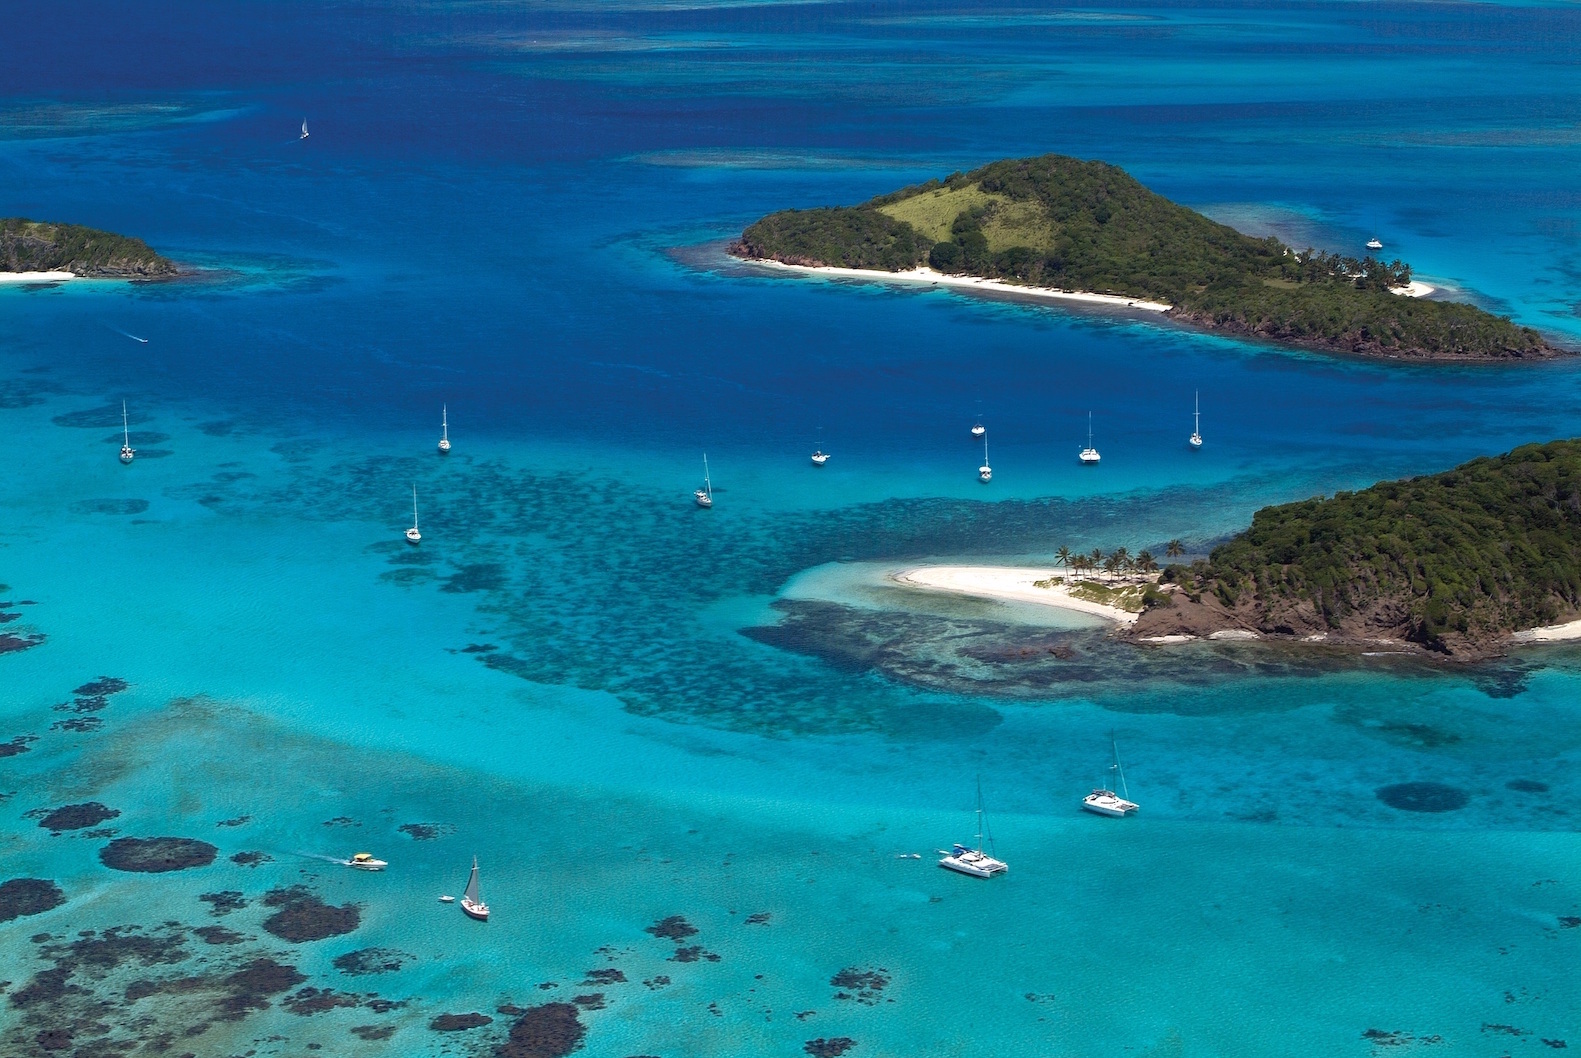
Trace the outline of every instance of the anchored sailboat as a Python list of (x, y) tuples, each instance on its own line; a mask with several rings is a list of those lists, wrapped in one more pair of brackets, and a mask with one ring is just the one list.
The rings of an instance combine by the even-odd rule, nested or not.
[(447, 405), (442, 405), (442, 437), (438, 444), (438, 451), (442, 454), (448, 454), (451, 449), (451, 444), (448, 437)]
[(706, 456), (704, 453), (705, 475), (705, 484), (703, 488), (694, 490), (694, 498), (697, 505), (703, 508), (712, 508), (711, 484)]
[[(1111, 744), (1113, 755), (1113, 761), (1110, 767), (1111, 777), (1107, 784), (1095, 789), (1084, 798), (1082, 807), (1086, 810), (1103, 815), (1115, 817), (1123, 817), (1137, 811), (1139, 807), (1136, 803), (1129, 801), (1123, 773), (1118, 757), (1117, 746), (1111, 733)], [(1114, 788), (1117, 784), (1119, 793)]]
[(984, 436), (984, 458), (983, 463), (979, 468), (979, 478), (982, 483), (989, 483), (992, 479), (992, 470), (988, 460), (986, 436)]
[(124, 464), (130, 464), (135, 456), (135, 451), (129, 444), (129, 430), (126, 403), (123, 399), (123, 445), (120, 452), (120, 461)]
[(1194, 391), (1194, 427), (1193, 432), (1189, 440), (1190, 445), (1194, 448), (1200, 448), (1203, 442), (1200, 433), (1200, 395), (1199, 391)]
[(415, 484), (413, 485), (413, 501), (414, 523), (412, 527), (405, 531), (405, 537), (409, 543), (416, 544), (420, 542), (421, 536), (418, 526), (417, 501), (417, 494)]
[(490, 911), (488, 906), (481, 898), (478, 875), (478, 864), (475, 856), (466, 887), (460, 902), (462, 909), (468, 916), (481, 921), (487, 921)]
[[(1008, 864), (983, 852), (982, 848), (985, 826), (980, 777), (977, 784), (977, 829), (975, 849), (956, 843), (951, 851), (938, 862), (941, 867), (974, 877), (985, 879), (1008, 870)], [(991, 834), (987, 837), (991, 850), (993, 846)]]
[(1092, 415), (1089, 411), (1089, 436), (1087, 445), (1079, 454), (1079, 460), (1084, 464), (1097, 464), (1101, 458), (1099, 452), (1093, 447), (1092, 436)]
[(821, 438), (822, 428), (820, 427), (818, 431), (819, 437), (819, 442), (811, 456), (811, 461), (814, 466), (821, 467), (825, 465), (829, 458), (829, 454), (824, 452), (821, 448)]

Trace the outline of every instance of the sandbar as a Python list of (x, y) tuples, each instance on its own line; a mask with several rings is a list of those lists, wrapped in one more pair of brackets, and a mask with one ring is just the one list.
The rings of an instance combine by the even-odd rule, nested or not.
[(942, 273), (925, 266), (902, 272), (823, 266), (792, 265), (760, 258), (741, 258), (751, 264), (805, 274), (883, 282), (947, 287), (1009, 294), (1043, 299), (1071, 301), (1161, 313), (1172, 308), (1169, 304), (1138, 298), (1015, 284), (991, 279)]
[(1581, 619), (1562, 624), (1542, 627), (1515, 632), (1510, 637), (1511, 641), (1519, 643), (1568, 641), (1581, 639)]
[(898, 584), (927, 590), (944, 591), (992, 599), (1034, 603), (1087, 613), (1105, 618), (1123, 627), (1129, 627), (1139, 615), (1121, 608), (1074, 597), (1062, 583), (1045, 588), (1036, 586), (1034, 582), (1062, 576), (1058, 570), (1018, 567), (966, 566), (926, 566), (896, 571), (891, 579)]
[(0, 283), (34, 283), (57, 282), (77, 278), (75, 274), (69, 271), (42, 271), (20, 272), (6, 272), (0, 271)]

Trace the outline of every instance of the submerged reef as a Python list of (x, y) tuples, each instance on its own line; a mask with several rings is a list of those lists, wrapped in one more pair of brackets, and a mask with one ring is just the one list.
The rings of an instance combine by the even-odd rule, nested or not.
[(121, 871), (145, 873), (161, 873), (210, 865), (219, 850), (209, 843), (195, 839), (178, 837), (132, 838), (113, 839), (100, 853), (100, 860), (108, 867)]
[(0, 924), (20, 917), (34, 915), (53, 909), (65, 902), (64, 894), (57, 884), (51, 880), (32, 878), (16, 878), (0, 883)]
[(1469, 803), (1470, 797), (1467, 792), (1455, 787), (1433, 782), (1409, 782), (1384, 786), (1375, 791), (1378, 799), (1391, 807), (1404, 811), (1423, 813), (1438, 813), (1459, 810)]
[(557, 1002), (530, 1008), (514, 1022), (506, 1040), (494, 1049), (493, 1058), (563, 1058), (580, 1047), (587, 1030), (580, 1021), (578, 1008), (571, 1003)]
[(121, 812), (97, 802), (86, 802), (81, 804), (67, 805), (55, 809), (42, 816), (38, 825), (57, 834), (69, 830), (81, 829), (94, 826), (101, 822), (119, 817)]
[(264, 921), (263, 928), (273, 935), (293, 943), (315, 941), (352, 932), (360, 923), (360, 910), (356, 904), (350, 903), (338, 906), (328, 904), (305, 887), (299, 885), (268, 891), (262, 901), (265, 905), (280, 909)]

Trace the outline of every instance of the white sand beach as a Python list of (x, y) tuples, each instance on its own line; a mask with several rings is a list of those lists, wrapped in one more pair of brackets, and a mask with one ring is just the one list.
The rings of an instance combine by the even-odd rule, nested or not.
[(1413, 281), (1405, 286), (1390, 288), (1391, 292), (1402, 296), (1415, 297), (1423, 297), (1433, 293), (1436, 288), (1429, 284), (1418, 281)]
[(1073, 597), (1062, 584), (1044, 588), (1036, 586), (1033, 582), (1063, 576), (1058, 570), (1016, 567), (965, 566), (927, 566), (896, 571), (891, 578), (897, 584), (926, 590), (943, 591), (993, 599), (1027, 602), (1073, 610), (1105, 618), (1127, 628), (1136, 621), (1138, 615), (1120, 608)]
[(1510, 638), (1512, 642), (1521, 643), (1546, 642), (1557, 642), (1575, 640), (1581, 640), (1581, 619), (1567, 623), (1530, 629), (1513, 633)]
[(67, 271), (35, 271), (31, 272), (0, 272), (0, 283), (30, 283), (57, 282), (76, 278), (74, 273)]
[(804, 266), (759, 259), (743, 259), (754, 265), (804, 274), (916, 285), (935, 286), (1010, 294), (1052, 300), (1070, 301), (1162, 313), (1172, 308), (1169, 304), (1121, 296), (1020, 285), (976, 277), (945, 274), (924, 266), (910, 271), (902, 272), (820, 266)]

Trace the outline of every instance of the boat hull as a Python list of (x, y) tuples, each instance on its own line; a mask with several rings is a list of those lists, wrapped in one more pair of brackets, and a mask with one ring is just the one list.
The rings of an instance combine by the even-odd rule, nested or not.
[(479, 921), (488, 921), (490, 912), (486, 904), (475, 903), (463, 897), (460, 903), (462, 911), (469, 917)]
[(986, 879), (1008, 870), (1008, 866), (1002, 862), (987, 856), (966, 854), (945, 856), (939, 862), (939, 867), (972, 877)]
[(1140, 806), (1116, 797), (1101, 798), (1090, 794), (1082, 803), (1082, 808), (1092, 813), (1117, 818), (1127, 816), (1136, 812)]

